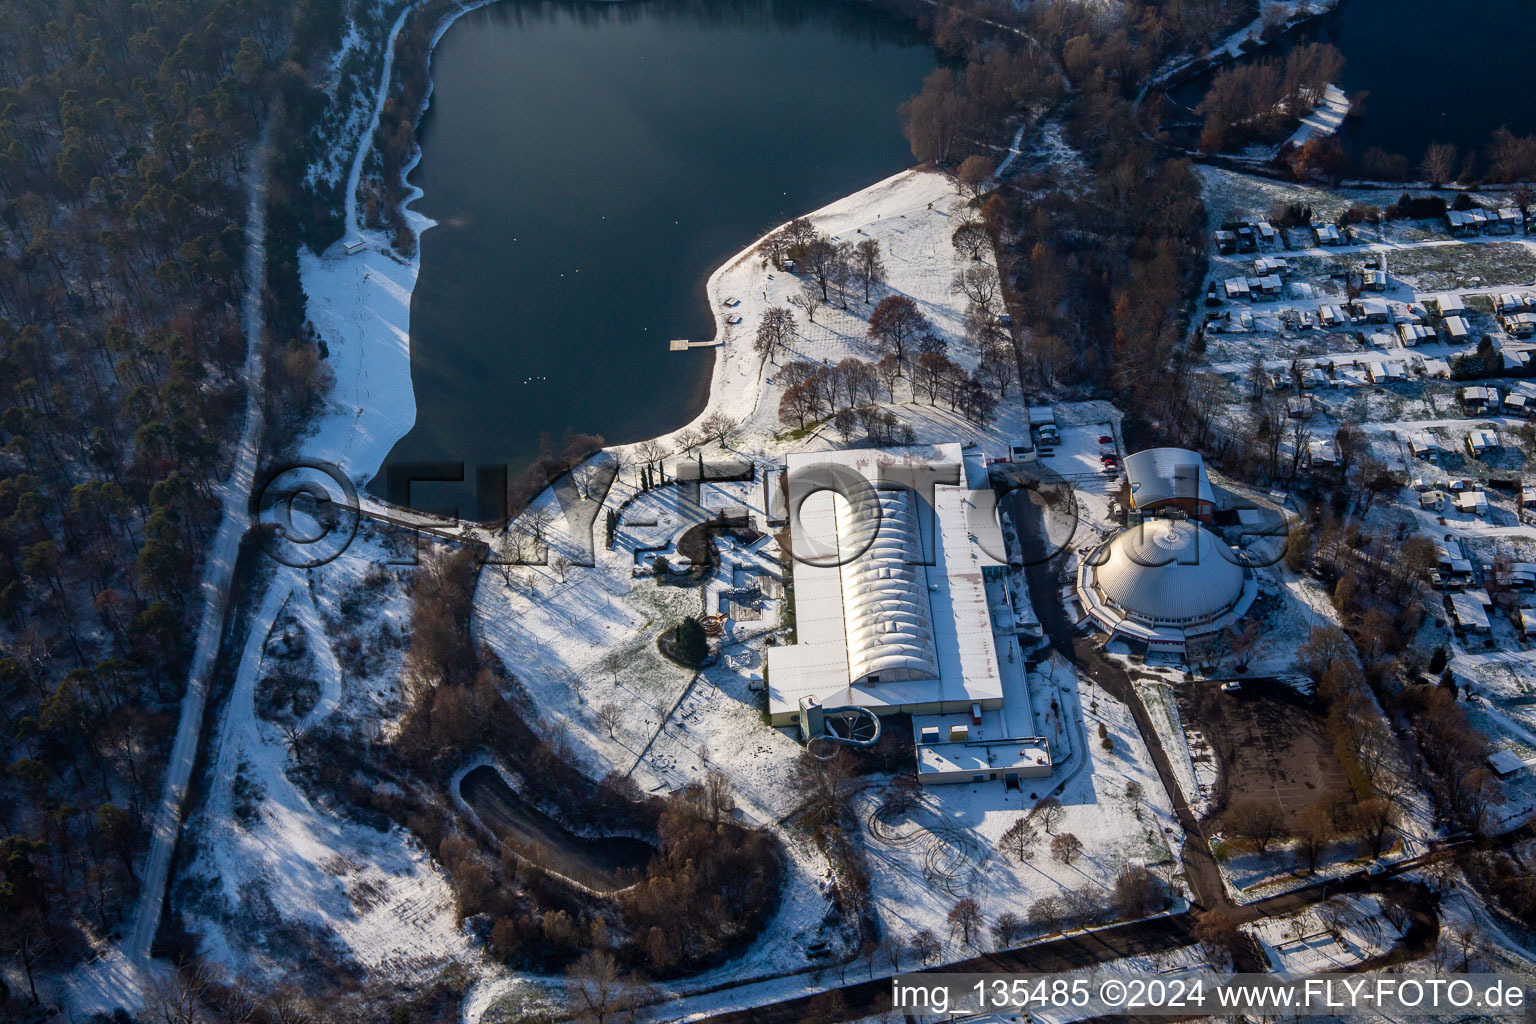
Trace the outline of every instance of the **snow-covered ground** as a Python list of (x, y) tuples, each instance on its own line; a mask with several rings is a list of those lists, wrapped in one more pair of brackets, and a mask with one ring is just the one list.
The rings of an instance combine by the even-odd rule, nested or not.
[[(763, 490), (760, 482), (705, 483), (692, 495), (673, 485), (638, 494), (633, 469), (621, 472), (606, 501), (624, 510), (611, 550), (598, 537), (593, 566), (557, 564), (579, 561), (588, 538), (571, 535), (554, 491), (543, 493), (522, 520), (548, 519), (546, 564), (482, 575), (475, 608), (475, 633), (517, 674), (538, 717), (560, 725), (590, 774), (624, 770), (647, 791), (672, 791), (716, 767), (730, 778), (744, 819), (771, 826), (794, 808), (788, 773), (802, 749), (795, 739), (764, 725), (761, 680), (767, 636), (779, 613), (776, 599), (762, 600), (759, 619), (727, 619), (722, 660), (695, 676), (660, 657), (655, 637), (684, 614), (716, 613), (723, 593), (748, 577), (771, 582), (782, 570), (772, 541), (721, 540), (721, 566), (701, 590), (660, 584), (642, 571), (654, 548), (674, 560), (676, 536), (713, 510), (737, 505), (762, 518)], [(1028, 681), (1038, 728), (1055, 737), (1056, 775), (1012, 794), (999, 785), (940, 787), (924, 794), (921, 806), (897, 820), (865, 828), (877, 908), (888, 931), (899, 936), (926, 929), (947, 935), (946, 915), (961, 894), (974, 895), (990, 918), (1073, 886), (1108, 890), (1123, 863), (1171, 866), (1177, 859), (1164, 830), (1178, 827), (1127, 710), (1101, 693), (1082, 693), (1069, 665), (1052, 660)], [(959, 202), (946, 178), (906, 171), (810, 216), (817, 228), (839, 238), (875, 237), (884, 251), (889, 281), (872, 299), (896, 292), (915, 298), (961, 362), (975, 362), (961, 338), (962, 302), (949, 289), (956, 271), (967, 265), (949, 243)], [(709, 448), (704, 455), (746, 457), (760, 464), (791, 451), (836, 447), (825, 431), (795, 440), (780, 439), (773, 366), (761, 373), (746, 330), (768, 304), (784, 304), (799, 280), (765, 266), (749, 248), (710, 277), (709, 294), (715, 308), (743, 315), (744, 327), (725, 326), (709, 406), (743, 422), (726, 449)], [(778, 995), (809, 978), (805, 939), (828, 909), (816, 883), (827, 868), (800, 836), (780, 829), (795, 862), (780, 913), (751, 951), (730, 964), (672, 989), (674, 994), (796, 970), (798, 979), (767, 986)], [(1065, 437), (1050, 466), (1069, 480), (1097, 482), (1080, 501), (1085, 530), (1103, 531), (1109, 503), (1096, 437), (1118, 433), (1118, 413), (1101, 402), (1059, 409)], [(1009, 400), (989, 427), (967, 422), (944, 408), (902, 402), (889, 407), (926, 443), (971, 438), (994, 452), (1028, 433), (1023, 406)], [(1048, 836), (1029, 863), (1010, 861), (995, 849), (996, 840), (1037, 798), (1055, 794), (1068, 809), (1059, 830), (1077, 834), (1086, 854), (1069, 865), (1051, 859)], [(864, 319), (870, 306), (855, 300), (801, 325), (795, 356), (834, 363), (848, 355), (871, 357)], [(534, 980), (510, 976), (476, 990), (474, 1005), (481, 1009)], [(623, 708), (611, 730), (598, 717), (608, 703)], [(1134, 779), (1146, 794), (1138, 807), (1126, 798), (1126, 787)], [(1101, 720), (1114, 748), (1106, 752), (1096, 734)], [(861, 816), (869, 821), (876, 797), (861, 798)]]
[[(445, 961), (478, 959), (459, 927), (448, 882), (416, 839), (398, 828), (381, 831), (346, 817), (339, 809), (315, 806), (289, 779), (294, 744), (343, 709), (357, 742), (366, 742), (364, 727), (386, 717), (398, 698), (391, 685), (399, 670), (398, 637), (409, 616), (405, 597), (379, 579), (377, 566), (393, 556), (376, 537), (362, 535), (342, 557), (319, 570), (279, 570), (251, 618), (231, 691), (210, 754), (210, 790), (204, 807), (189, 825), (196, 837), (196, 857), (181, 875), (178, 900), (189, 928), (200, 935), (204, 956), (254, 977), (280, 978), (290, 969), (298, 950), (311, 943), (343, 962), (406, 982), (441, 969)], [(257, 716), (258, 695), (283, 668), (314, 677), (320, 686), (313, 706), (289, 726)], [(358, 654), (379, 660), (370, 673), (345, 672), (335, 644), (356, 637)]]
[(1336, 85), (1330, 83), (1311, 112), (1302, 118), (1300, 125), (1286, 143), (1299, 146), (1314, 138), (1323, 137), (1336, 133), (1348, 115), (1350, 104), (1347, 95)]
[(1389, 951), (1404, 934), (1406, 922), (1394, 924), (1384, 912), (1381, 897), (1366, 895), (1338, 897), (1289, 917), (1262, 919), (1243, 928), (1255, 939), (1275, 972), (1298, 975), (1346, 971), (1356, 964)]

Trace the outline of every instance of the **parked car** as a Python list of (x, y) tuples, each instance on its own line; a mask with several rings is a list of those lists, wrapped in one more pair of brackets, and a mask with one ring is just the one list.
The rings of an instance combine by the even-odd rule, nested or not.
[(1221, 684), (1221, 690), (1226, 693), (1237, 693), (1241, 691), (1241, 683), (1236, 680), (1231, 680)]
[(1098, 438), (1098, 443), (1103, 444), (1113, 444), (1114, 440), (1112, 436), (1106, 435), (1100, 435)]

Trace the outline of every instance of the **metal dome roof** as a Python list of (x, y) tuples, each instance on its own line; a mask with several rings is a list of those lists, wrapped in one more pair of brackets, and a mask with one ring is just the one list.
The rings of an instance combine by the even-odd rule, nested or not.
[(1149, 621), (1175, 623), (1213, 618), (1233, 607), (1243, 594), (1244, 570), (1228, 547), (1211, 532), (1188, 520), (1156, 519), (1124, 531), (1093, 555), (1094, 583), (1107, 599), (1127, 612)]

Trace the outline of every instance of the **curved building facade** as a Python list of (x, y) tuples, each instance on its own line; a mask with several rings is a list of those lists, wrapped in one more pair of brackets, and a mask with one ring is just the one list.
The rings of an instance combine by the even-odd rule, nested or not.
[(1197, 640), (1208, 641), (1246, 614), (1257, 595), (1257, 581), (1251, 569), (1244, 567), (1228, 545), (1211, 531), (1188, 519), (1153, 519), (1123, 531), (1085, 557), (1078, 568), (1077, 593), (1085, 613), (1107, 634), (1145, 643), (1149, 652), (1203, 654)]

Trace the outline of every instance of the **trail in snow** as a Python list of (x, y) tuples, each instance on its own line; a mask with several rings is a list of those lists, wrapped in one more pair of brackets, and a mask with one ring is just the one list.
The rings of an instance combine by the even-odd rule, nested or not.
[(1021, 155), (1021, 146), (1026, 129), (1030, 126), (1030, 122), (1026, 120), (1017, 130), (1009, 146), (1007, 155), (994, 171), (993, 176), (994, 181), (1000, 181), (1011, 168)]
[(248, 196), (245, 273), (247, 285), (242, 307), (247, 349), (243, 372), (247, 387), (245, 422), (228, 479), (219, 487), (222, 511), (219, 527), (206, 554), (203, 577), (197, 590), (203, 605), (176, 733), (167, 763), (161, 798), (152, 812), (153, 823), (139, 897), (124, 938), (65, 979), (63, 985), (70, 1003), (80, 1012), (107, 1012), (118, 1006), (136, 1008), (143, 1004), (145, 986), (153, 969), (149, 954), (160, 919), (171, 862), (179, 834), (188, 783), (198, 750), (211, 673), (217, 658), (234, 567), (249, 520), (247, 502), (256, 474), (263, 424), (260, 384), (264, 376), (262, 300), (266, 251), (266, 169), (270, 132), (264, 127), (244, 180)]
[(349, 172), (345, 197), (346, 242), (361, 240), (361, 227), (358, 221), (357, 194), (365, 161), (372, 148), (372, 144), (389, 92), (396, 42), (398, 36), (408, 16), (416, 7), (409, 4), (399, 15), (389, 31), (379, 85), (376, 93), (374, 110), (369, 124), (360, 137), (355, 155)]
[(247, 216), (244, 315), (247, 349), (244, 371), (247, 390), (244, 430), (236, 448), (234, 465), (222, 489), (223, 517), (206, 558), (204, 577), (199, 588), (204, 604), (177, 731), (167, 767), (162, 797), (157, 810), (137, 914), (123, 950), (133, 963), (145, 966), (160, 918), (171, 859), (179, 833), (187, 785), (198, 748), (209, 680), (217, 656), (239, 544), (250, 522), (246, 504), (255, 478), (263, 426), (260, 384), (264, 377), (261, 298), (264, 289), (267, 134), (265, 128), (247, 174), (248, 208)]

